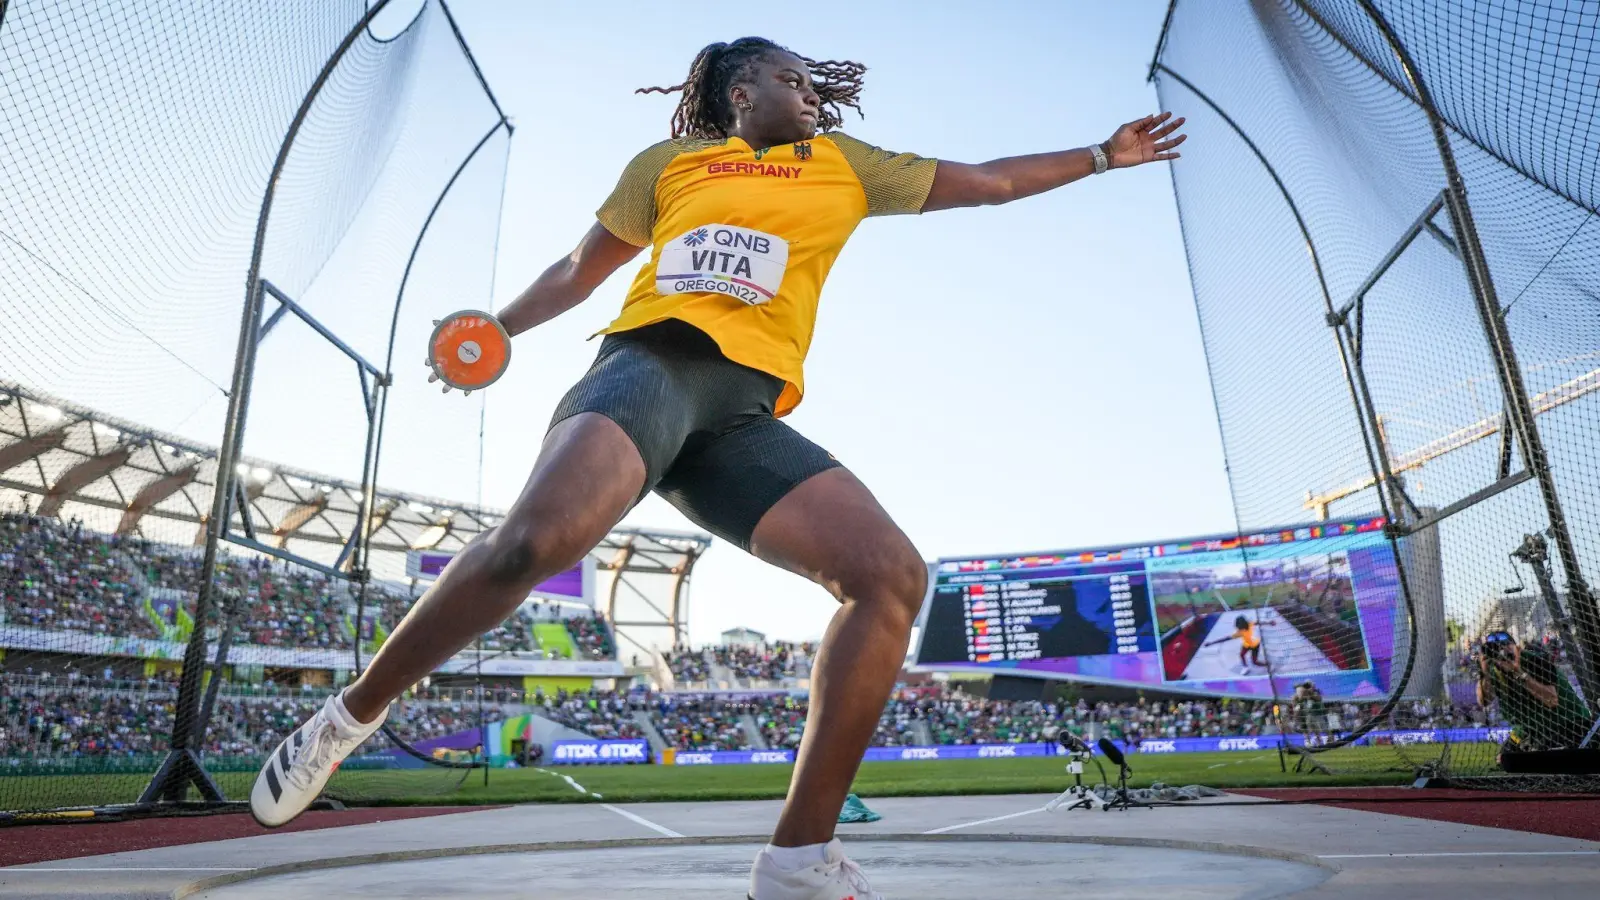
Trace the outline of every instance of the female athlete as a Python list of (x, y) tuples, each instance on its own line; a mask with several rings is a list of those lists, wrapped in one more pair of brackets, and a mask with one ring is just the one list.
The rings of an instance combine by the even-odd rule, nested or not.
[(1276, 621), (1259, 622), (1259, 612), (1255, 622), (1245, 615), (1239, 615), (1234, 619), (1235, 631), (1228, 636), (1207, 642), (1201, 646), (1208, 647), (1237, 639), (1241, 642), (1239, 654), (1240, 665), (1239, 674), (1248, 676), (1251, 672), (1251, 665), (1264, 668), (1266, 664), (1262, 657), (1262, 642), (1257, 624), (1276, 626)]
[(757, 900), (837, 900), (878, 897), (833, 837), (837, 816), (897, 675), (927, 585), (923, 558), (862, 483), (829, 454), (779, 420), (802, 400), (803, 368), (824, 278), (853, 230), (864, 217), (1005, 203), (1051, 190), (1098, 172), (1176, 158), (1182, 120), (1155, 114), (1123, 126), (1103, 145), (970, 165), (888, 152), (836, 131), (844, 107), (858, 107), (863, 65), (803, 58), (763, 38), (710, 44), (696, 56), (685, 84), (652, 91), (684, 93), (673, 118), (673, 137), (636, 155), (573, 253), (557, 261), (499, 315), (510, 335), (522, 333), (574, 307), (643, 248), (651, 248), (591, 368), (558, 406), (529, 481), (503, 521), (462, 551), (392, 633), (357, 680), (284, 741), (253, 785), (251, 809), (262, 825), (279, 826), (299, 814), (318, 794), (338, 763), (379, 727), (392, 700), (519, 607), (534, 585), (580, 561), (647, 492), (655, 490), (700, 526), (774, 564), (814, 579), (840, 602), (814, 662), (808, 723), (785, 805), (770, 844), (756, 859), (749, 896)]

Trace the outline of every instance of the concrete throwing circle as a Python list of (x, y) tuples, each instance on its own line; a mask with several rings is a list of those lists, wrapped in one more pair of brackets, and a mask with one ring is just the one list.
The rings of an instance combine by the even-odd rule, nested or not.
[[(849, 840), (848, 849), (889, 900), (971, 900), (978, 897), (1043, 897), (1090, 891), (1100, 900), (1119, 898), (1263, 898), (1285, 896), (1316, 886), (1333, 874), (1328, 868), (1307, 862), (1201, 850), (1088, 843), (967, 839), (952, 841), (862, 839)], [(346, 865), (258, 877), (178, 895), (209, 900), (261, 900), (286, 897), (347, 898), (435, 898), (466, 894), (557, 900), (631, 900), (746, 896), (750, 865), (761, 843), (682, 843), (481, 854)]]

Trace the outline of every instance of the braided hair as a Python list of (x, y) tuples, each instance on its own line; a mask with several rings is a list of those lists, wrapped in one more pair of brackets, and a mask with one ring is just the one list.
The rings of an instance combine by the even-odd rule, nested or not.
[[(669, 87), (649, 87), (636, 90), (638, 94), (683, 92), (672, 119), (672, 137), (727, 138), (735, 119), (729, 92), (734, 84), (754, 78), (756, 64), (770, 52), (793, 52), (765, 38), (746, 37), (727, 43), (709, 44), (696, 55), (685, 83)], [(842, 125), (842, 107), (852, 107), (861, 116), (859, 100), (865, 66), (854, 61), (816, 60), (799, 56), (808, 69), (820, 103), (818, 127), (823, 132)]]

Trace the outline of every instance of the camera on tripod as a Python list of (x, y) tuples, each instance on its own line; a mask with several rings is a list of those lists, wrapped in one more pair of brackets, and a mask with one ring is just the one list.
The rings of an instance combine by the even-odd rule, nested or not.
[(1082, 777), (1085, 770), (1085, 763), (1093, 756), (1093, 749), (1085, 740), (1063, 727), (1058, 733), (1057, 740), (1069, 759), (1066, 772), (1074, 777), (1074, 784), (1045, 806), (1047, 811), (1053, 811), (1071, 800), (1068, 810), (1081, 808), (1092, 809), (1105, 807), (1105, 801), (1083, 784)]
[(1083, 771), (1083, 764), (1092, 756), (1093, 750), (1083, 739), (1063, 728), (1058, 734), (1058, 742), (1070, 759), (1068, 767), (1069, 774), (1081, 775)]

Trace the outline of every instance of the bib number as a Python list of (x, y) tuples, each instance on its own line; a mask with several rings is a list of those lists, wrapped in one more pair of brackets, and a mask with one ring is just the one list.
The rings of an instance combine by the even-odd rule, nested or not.
[(774, 235), (738, 226), (715, 224), (698, 227), (668, 242), (661, 251), (657, 266), (656, 289), (662, 295), (690, 293), (715, 293), (727, 295), (753, 306), (770, 302), (780, 289), (788, 262), (788, 242)]

